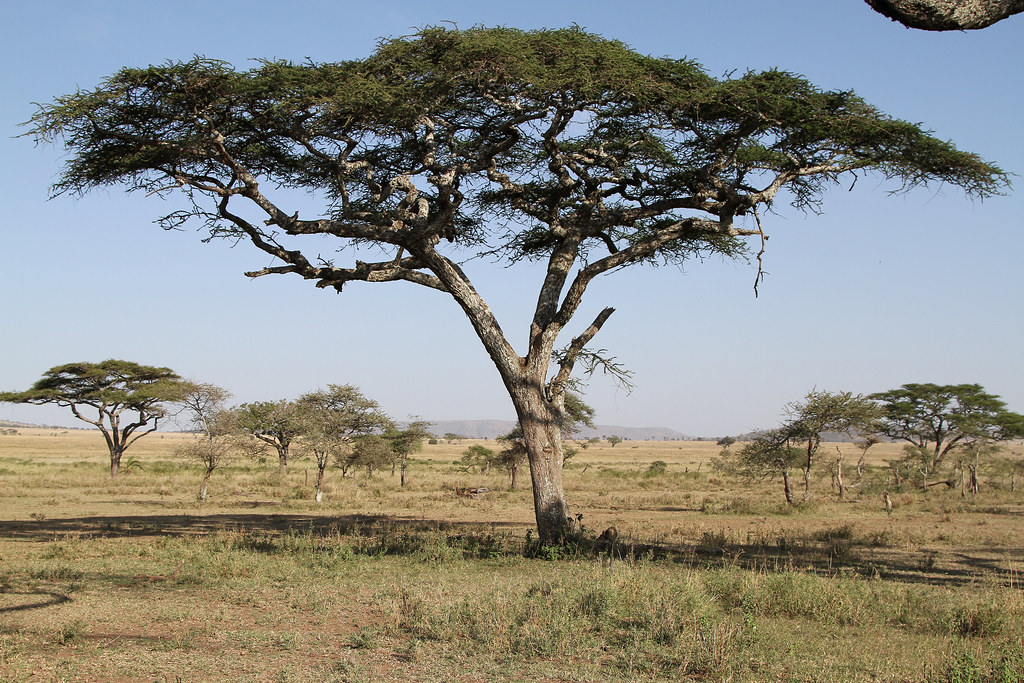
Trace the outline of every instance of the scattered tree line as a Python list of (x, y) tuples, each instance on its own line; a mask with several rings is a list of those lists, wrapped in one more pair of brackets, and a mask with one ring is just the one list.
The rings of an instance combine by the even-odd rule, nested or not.
[[(782, 424), (772, 429), (757, 432), (734, 453), (730, 450), (736, 440), (729, 436), (719, 439), (727, 462), (747, 476), (760, 478), (777, 476), (781, 479), (786, 502), (795, 503), (791, 470), (799, 470), (803, 484), (802, 501), (810, 499), (812, 467), (823, 457), (819, 453), (824, 434), (829, 433), (844, 435), (855, 443), (860, 455), (856, 467), (862, 477), (867, 451), (883, 438), (904, 442), (903, 458), (889, 464), (895, 486), (901, 486), (905, 478), (916, 474), (922, 488), (942, 484), (952, 487), (959, 481), (962, 493), (979, 491), (978, 470), (980, 459), (998, 454), (1002, 442), (1024, 437), (1024, 416), (1007, 410), (1005, 402), (976, 384), (943, 385), (910, 383), (892, 390), (866, 396), (847, 392), (810, 391), (803, 400), (786, 404)], [(832, 478), (842, 500), (849, 486), (844, 478), (844, 455), (837, 446), (832, 468)], [(1008, 461), (998, 463), (994, 463), (1010, 471), (1011, 488), (1015, 489), (1022, 465)], [(955, 461), (951, 467), (945, 465), (951, 459)]]
[(111, 476), (118, 476), (125, 451), (141, 437), (156, 430), (161, 421), (175, 419), (195, 436), (179, 449), (179, 455), (202, 464), (205, 473), (197, 497), (205, 501), (211, 475), (240, 457), (259, 457), (270, 447), (277, 453), (279, 473), (285, 476), (293, 449), (314, 459), (317, 466), (315, 501), (322, 502), (326, 470), (336, 464), (345, 475), (360, 467), (369, 475), (384, 467), (400, 470), (402, 487), (406, 485), (408, 460), (429, 436), (430, 423), (416, 419), (401, 428), (373, 401), (352, 385), (330, 385), (325, 389), (309, 392), (292, 401), (258, 402), (229, 407), (230, 392), (216, 385), (184, 379), (171, 370), (112, 359), (97, 363), (71, 363), (51, 368), (26, 392), (0, 392), (0, 401), (33, 404), (53, 404), (70, 408), (75, 417), (95, 426), (103, 434), (109, 450)]

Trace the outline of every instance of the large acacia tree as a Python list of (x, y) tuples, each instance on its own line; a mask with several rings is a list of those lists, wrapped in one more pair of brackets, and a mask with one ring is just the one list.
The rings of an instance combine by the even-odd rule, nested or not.
[(1024, 416), (1008, 410), (1004, 401), (998, 396), (987, 392), (979, 384), (939, 385), (932, 383), (909, 383), (888, 391), (872, 394), (870, 398), (880, 402), (881, 416), (875, 429), (887, 437), (905, 442), (914, 454), (922, 458), (925, 474), (935, 471), (949, 452), (957, 447), (975, 451), (978, 444), (1005, 441), (1024, 436)]
[(81, 362), (69, 363), (51, 368), (30, 389), (20, 392), (0, 392), (0, 401), (38, 405), (49, 404), (70, 408), (75, 417), (96, 427), (103, 435), (109, 450), (111, 477), (118, 474), (123, 453), (136, 440), (156, 430), (160, 420), (167, 415), (167, 404), (182, 397), (184, 384), (180, 377), (169, 368), (148, 366), (124, 360), (109, 359), (98, 363)]
[[(181, 193), (187, 204), (162, 218), (165, 228), (199, 220), (215, 236), (247, 241), (279, 262), (247, 275), (289, 274), (340, 291), (348, 282), (405, 282), (443, 292), (461, 307), (495, 365), (514, 405), (529, 453), (538, 531), (544, 541), (558, 541), (573, 524), (563, 491), (561, 431), (567, 389), (576, 367), (601, 361), (587, 346), (614, 311), (605, 307), (573, 337), (560, 341), (595, 277), (632, 265), (683, 261), (696, 256), (745, 254), (746, 237), (764, 241), (755, 210), (773, 205), (782, 191), (798, 207), (815, 209), (824, 191), (844, 176), (873, 170), (896, 181), (896, 190), (933, 182), (954, 184), (981, 198), (1004, 188), (1003, 171), (905, 122), (888, 118), (850, 92), (823, 92), (797, 76), (774, 70), (716, 80), (690, 60), (650, 57), (576, 28), (527, 32), (507, 28), (425, 29), (410, 37), (383, 41), (367, 59), (322, 64), (267, 61), (246, 72), (209, 58), (119, 71), (93, 90), (76, 92), (42, 106), (29, 124), (37, 141), (61, 141), (69, 156), (55, 193), (79, 193), (113, 184), (155, 196)], [(546, 264), (525, 346), (517, 351), (469, 277), (463, 260), (480, 252), (507, 263), (532, 259)], [(325, 248), (325, 235), (339, 247), (374, 246), (347, 263), (338, 263)], [(308, 191), (324, 202), (318, 209), (292, 188)]]

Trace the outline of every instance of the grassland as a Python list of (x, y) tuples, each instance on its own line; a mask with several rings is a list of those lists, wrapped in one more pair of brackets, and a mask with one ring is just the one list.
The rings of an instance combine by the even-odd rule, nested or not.
[[(558, 550), (538, 549), (526, 540), (533, 519), (529, 490), (510, 491), (501, 475), (460, 472), (453, 463), (471, 442), (429, 445), (415, 458), (405, 489), (389, 473), (345, 478), (332, 471), (324, 504), (312, 501), (313, 465), (298, 460), (282, 480), (274, 462), (245, 462), (215, 474), (206, 504), (194, 500), (202, 473), (172, 455), (182, 434), (150, 435), (129, 451), (139, 465), (111, 480), (101, 437), (93, 432), (23, 430), (0, 438), (0, 679), (15, 681), (385, 681), (880, 680), (903, 681), (1024, 681), (1024, 496), (993, 477), (974, 498), (944, 487), (896, 490), (882, 465), (900, 450), (887, 443), (872, 449), (862, 477), (847, 466), (848, 497), (838, 501), (824, 456), (809, 504), (784, 506), (780, 482), (743, 482), (711, 466), (719, 448), (703, 442), (629, 442), (593, 445), (567, 463), (566, 486), (590, 538), (613, 524), (621, 536), (616, 549), (597, 552), (588, 544)], [(475, 499), (455, 495), (456, 487), (487, 487), (491, 491)], [(891, 518), (882, 507), (881, 492), (887, 488), (896, 505)], [(853, 446), (840, 444), (848, 463), (857, 460)]]

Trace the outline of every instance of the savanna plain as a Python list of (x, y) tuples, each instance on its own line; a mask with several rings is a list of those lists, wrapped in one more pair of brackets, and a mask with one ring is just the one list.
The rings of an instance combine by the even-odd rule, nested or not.
[[(275, 458), (242, 462), (214, 473), (206, 503), (195, 499), (202, 471), (174, 455), (186, 435), (153, 433), (132, 446), (124, 472), (111, 479), (103, 437), (94, 431), (22, 429), (0, 436), (0, 679), (7, 681), (658, 681), (662, 680), (811, 681), (1024, 681), (1024, 493), (996, 470), (983, 477), (978, 495), (943, 485), (923, 489), (909, 476), (897, 486), (887, 463), (901, 457), (898, 443), (871, 447), (858, 473), (854, 444), (823, 444), (808, 503), (786, 505), (780, 480), (749, 481), (723, 468), (715, 442), (592, 443), (566, 463), (566, 491), (585, 528), (579, 544), (553, 548), (534, 544), (528, 475), (515, 491), (500, 472), (468, 471), (456, 464), (472, 440), (425, 445), (410, 463), (406, 487), (388, 470), (345, 477), (333, 469), (323, 503), (313, 502), (314, 464), (296, 459), (282, 478)], [(842, 454), (847, 494), (840, 500), (832, 474)], [(595, 541), (611, 525), (619, 532), (615, 544)], [(885, 491), (894, 504), (890, 515), (882, 504)], [(1022, 445), (1014, 444), (1008, 454), (1022, 458)]]

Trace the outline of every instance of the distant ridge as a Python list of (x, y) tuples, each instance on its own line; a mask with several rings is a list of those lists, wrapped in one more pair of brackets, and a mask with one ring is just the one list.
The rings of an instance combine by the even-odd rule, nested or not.
[[(515, 427), (516, 422), (509, 420), (436, 420), (430, 428), (431, 432), (440, 436), (446, 433), (458, 434), (467, 438), (482, 439), (493, 439), (509, 432)], [(627, 440), (693, 440), (688, 436), (675, 430), (663, 427), (627, 427), (615, 425), (597, 425), (595, 429), (585, 428), (578, 435), (583, 438), (598, 437), (615, 435)]]

